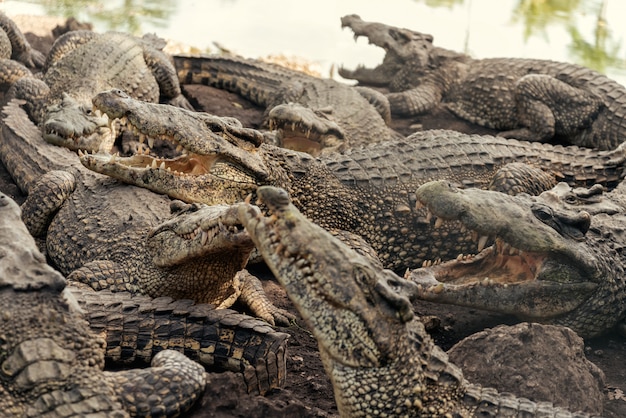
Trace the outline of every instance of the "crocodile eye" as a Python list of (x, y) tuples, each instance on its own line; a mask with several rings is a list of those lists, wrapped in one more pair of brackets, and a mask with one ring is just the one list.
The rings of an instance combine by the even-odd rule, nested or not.
[(578, 200), (576, 196), (572, 194), (567, 194), (569, 195), (565, 196), (565, 202), (569, 204), (575, 204), (579, 201)]
[(540, 205), (533, 207), (532, 210), (536, 218), (544, 222), (552, 220), (554, 216), (552, 209), (547, 206), (541, 205)]

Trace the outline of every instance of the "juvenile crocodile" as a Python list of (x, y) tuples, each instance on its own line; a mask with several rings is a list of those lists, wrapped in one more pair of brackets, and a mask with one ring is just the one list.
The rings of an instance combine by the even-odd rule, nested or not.
[(9, 95), (26, 100), (30, 116), (41, 128), (44, 138), (49, 142), (75, 149), (98, 150), (101, 146), (110, 149), (114, 140), (107, 118), (92, 112), (91, 99), (96, 93), (112, 88), (119, 88), (139, 99), (152, 102), (164, 101), (177, 106), (193, 109), (181, 92), (176, 73), (170, 58), (159, 49), (164, 44), (154, 36), (147, 35), (140, 39), (126, 34), (113, 32), (101, 34), (85, 30), (69, 32), (57, 38), (47, 58), (42, 79), (35, 77), (25, 68), (20, 72), (12, 65), (8, 66), (6, 62), (0, 62), (0, 82), (13, 84)]
[(477, 189), (460, 190), (443, 180), (422, 185), (417, 191), (418, 203), (424, 206), (442, 222), (453, 220), (480, 236), (489, 236), (495, 243), (474, 256), (465, 253), (455, 260), (407, 272), (407, 278), (419, 284), (417, 297), (429, 301), (467, 306), (517, 315), (525, 320), (568, 326), (583, 337), (593, 337), (610, 329), (626, 317), (626, 277), (624, 266), (626, 261), (621, 250), (624, 245), (623, 226), (626, 221), (626, 199), (623, 193), (623, 186), (603, 196), (585, 191), (577, 191), (564, 184), (537, 197), (525, 195), (513, 196)]
[(12, 19), (0, 11), (0, 60), (15, 60), (32, 69), (38, 69), (43, 67), (45, 62), (45, 56), (39, 51), (33, 49), (21, 31)]
[(254, 147), (237, 146), (225, 140), (219, 141), (190, 135), (187, 130), (198, 124), (183, 111), (170, 106), (139, 102), (118, 91), (102, 92), (94, 100), (95, 107), (113, 117), (122, 113), (128, 123), (146, 135), (166, 138), (188, 151), (186, 155), (173, 159), (156, 159), (147, 155), (136, 155), (132, 157), (113, 157), (104, 153), (83, 155), (80, 160), (89, 168), (127, 182), (179, 199), (210, 204), (239, 202), (261, 185), (281, 186), (289, 191), (298, 209), (311, 219), (327, 229), (342, 229), (362, 236), (378, 253), (386, 267), (399, 272), (421, 266), (423, 261), (437, 258), (448, 259), (476, 248), (470, 233), (462, 233), (455, 225), (445, 230), (434, 228), (423, 209), (415, 210), (415, 191), (419, 185), (434, 179), (448, 179), (464, 186), (487, 188), (491, 181), (510, 180), (524, 183), (514, 175), (497, 176), (499, 170), (511, 163), (526, 163), (545, 170), (540, 187), (536, 187), (536, 193), (552, 186), (555, 179), (581, 185), (589, 185), (600, 182), (612, 187), (623, 177), (623, 152), (621, 148), (611, 152), (518, 141), (495, 137), (466, 135), (451, 131), (428, 131), (417, 133), (404, 140), (383, 142), (350, 149), (341, 154), (313, 157), (307, 154), (266, 144)]
[(243, 269), (254, 246), (242, 230), (233, 207), (186, 205), (173, 219), (170, 214), (170, 199), (141, 188), (123, 184), (85, 169), (72, 151), (43, 142), (39, 132), (19, 106), (13, 101), (3, 109), (4, 121), (0, 143), (0, 158), (20, 189), (29, 195), (23, 205), (23, 217), (32, 235), (44, 237), (47, 255), (53, 264), (70, 279), (86, 283), (95, 289), (122, 290), (154, 297), (167, 296), (177, 299), (184, 298), (228, 308), (237, 299), (248, 305), (253, 312), (269, 322), (289, 323), (289, 315), (271, 304), (260, 289), (259, 281)]
[(263, 216), (259, 208), (251, 205), (241, 205), (239, 211), (241, 220), (272, 271), (317, 339), (323, 364), (331, 380), (339, 413), (343, 417), (388, 416), (401, 417), (469, 417), (492, 416), (523, 417), (585, 417), (583, 413), (573, 414), (544, 402), (538, 403), (468, 383), (463, 377), (461, 370), (448, 361), (447, 355), (431, 340), (423, 325), (414, 315), (410, 301), (403, 293), (411, 293), (417, 286), (355, 252), (322, 228), (311, 222), (291, 204), (288, 194), (282, 189), (266, 186), (259, 188), (258, 195), (268, 208), (271, 216)]
[(3, 417), (62, 417), (73, 416), (124, 417), (143, 415), (176, 416), (188, 410), (203, 391), (206, 381), (204, 369), (177, 351), (165, 350), (154, 357), (151, 368), (109, 372), (104, 371), (104, 341), (89, 330), (87, 322), (71, 301), (71, 296), (66, 292), (64, 277), (48, 265), (21, 220), (19, 206), (4, 194), (0, 194), (0, 309), (3, 319), (0, 323), (0, 376), (0, 408)]
[(312, 153), (341, 151), (356, 145), (402, 137), (386, 125), (390, 120), (389, 104), (383, 95), (369, 88), (356, 88), (328, 79), (322, 79), (277, 65), (255, 60), (221, 56), (195, 56), (175, 55), (174, 60), (180, 82), (187, 84), (204, 84), (234, 92), (266, 109), (266, 122), (270, 129), (277, 129), (277, 140), (282, 146)]
[(356, 36), (366, 36), (370, 42), (385, 49), (386, 55), (381, 65), (373, 69), (361, 68), (354, 70), (340, 69), (339, 74), (343, 77), (361, 81), (366, 85), (386, 86), (392, 93), (387, 94), (393, 114), (413, 115), (425, 112), (436, 106), (443, 105), (458, 116), (473, 123), (501, 131), (501, 136), (534, 141), (560, 141), (571, 144), (602, 149), (613, 149), (621, 143), (626, 134), (626, 88), (603, 74), (575, 64), (546, 60), (510, 58), (473, 59), (466, 55), (433, 46), (433, 36), (414, 31), (366, 21), (355, 15), (348, 15), (341, 19), (342, 27), (350, 27)]

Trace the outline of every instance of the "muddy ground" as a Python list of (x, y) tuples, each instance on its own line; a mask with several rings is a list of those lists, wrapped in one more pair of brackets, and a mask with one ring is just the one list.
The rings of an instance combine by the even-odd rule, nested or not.
[[(324, 372), (317, 350), (317, 343), (299, 318), (296, 325), (279, 329), (291, 335), (288, 348), (287, 363), (288, 373), (286, 386), (264, 397), (252, 396), (244, 394), (240, 377), (232, 373), (211, 374), (211, 380), (201, 401), (188, 416), (195, 417), (326, 417), (338, 416), (330, 383)], [(626, 339), (616, 333), (610, 333), (602, 337), (585, 341), (585, 353), (588, 359), (605, 372), (605, 416), (611, 418), (626, 417)], [(441, 322), (431, 332), (437, 343), (446, 350), (458, 341), (473, 333), (502, 323), (511, 324), (517, 321), (513, 318), (475, 310), (421, 303), (414, 306), (418, 315), (434, 316)], [(238, 117), (246, 126), (259, 127), (263, 111), (252, 104), (233, 94), (203, 86), (185, 86), (184, 91), (190, 100), (198, 109), (216, 114)], [(416, 128), (453, 128), (468, 132), (482, 133), (486, 130), (465, 124), (446, 112), (440, 111), (420, 119), (396, 121), (394, 127), (405, 134)], [(265, 279), (264, 285), (272, 301), (278, 306), (297, 314), (285, 293), (267, 270), (261, 266), (254, 271)], [(25, 198), (13, 183), (4, 168), (0, 164), (0, 191), (5, 192), (20, 202)], [(51, 43), (51, 38), (37, 36), (29, 32), (28, 37), (34, 46), (45, 51)], [(559, 369), (559, 353), (554, 353), (554, 360), (551, 367)], [(532, 353), (528, 353), (528, 361), (532, 361)], [(552, 352), (551, 347), (545, 347), (546, 352)]]

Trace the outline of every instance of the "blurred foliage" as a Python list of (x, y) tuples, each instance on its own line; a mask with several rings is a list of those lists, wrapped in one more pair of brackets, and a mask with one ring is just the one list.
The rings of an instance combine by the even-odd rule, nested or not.
[(26, 2), (41, 5), (48, 15), (68, 17), (74, 17), (81, 21), (90, 22), (107, 30), (123, 31), (135, 34), (145, 33), (144, 25), (156, 28), (167, 27), (170, 19), (178, 8), (175, 0), (128, 0), (112, 1), (90, 0), (26, 0)]

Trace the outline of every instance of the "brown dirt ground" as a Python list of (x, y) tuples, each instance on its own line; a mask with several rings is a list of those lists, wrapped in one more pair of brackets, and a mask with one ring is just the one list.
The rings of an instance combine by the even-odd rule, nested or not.
[[(322, 367), (317, 349), (317, 343), (299, 318), (297, 324), (280, 330), (291, 334), (287, 358), (288, 373), (286, 386), (263, 397), (246, 395), (242, 389), (242, 381), (234, 373), (211, 374), (211, 379), (203, 398), (187, 416), (194, 417), (327, 417), (338, 416), (330, 383)], [(602, 369), (606, 376), (606, 387), (605, 416), (611, 418), (626, 417), (626, 339), (615, 332), (586, 342), (585, 352), (588, 358)], [(445, 349), (472, 333), (503, 323), (511, 324), (517, 321), (513, 318), (475, 310), (436, 305), (428, 303), (419, 303), (414, 306), (418, 315), (438, 317), (440, 322), (431, 332), (437, 343)], [(221, 115), (238, 117), (246, 126), (259, 127), (262, 112), (257, 107), (235, 95), (205, 86), (185, 86), (185, 92), (191, 101), (198, 109)], [(395, 128), (404, 133), (410, 132), (412, 126), (420, 125), (424, 128), (453, 128), (468, 132), (482, 133), (486, 131), (459, 121), (446, 112), (440, 111), (421, 119), (396, 121)], [(259, 267), (254, 270), (264, 281), (265, 289), (275, 304), (296, 314), (295, 310), (285, 293), (265, 267)], [(4, 167), (0, 165), (0, 191), (7, 193), (19, 202), (23, 201), (24, 197), (13, 183)], [(41, 38), (29, 33), (28, 39), (36, 48), (46, 51), (50, 44), (50, 38)], [(552, 366), (558, 368), (558, 359)]]

